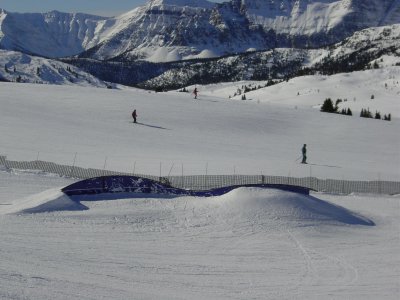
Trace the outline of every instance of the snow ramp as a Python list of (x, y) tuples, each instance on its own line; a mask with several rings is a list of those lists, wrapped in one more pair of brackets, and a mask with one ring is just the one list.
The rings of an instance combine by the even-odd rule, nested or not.
[[(371, 226), (375, 225), (373, 221), (357, 213), (307, 194), (262, 186), (248, 186), (244, 187), (230, 187), (226, 189), (216, 189), (215, 195), (207, 194), (194, 195), (188, 194), (173, 195), (165, 193), (161, 194), (147, 190), (147, 193), (139, 192), (100, 193), (67, 195), (59, 189), (53, 189), (15, 201), (9, 205), (0, 207), (0, 214), (57, 212), (58, 211), (78, 211), (90, 209), (90, 214), (96, 215), (96, 210), (105, 210), (108, 214), (117, 215), (121, 214), (135, 216), (139, 211), (154, 214), (154, 219), (163, 219), (167, 216), (171, 217), (172, 222), (168, 223), (168, 218), (163, 226), (168, 227), (189, 222), (194, 226), (206, 227), (223, 223), (224, 224), (230, 223), (229, 228), (248, 226), (253, 228), (255, 226), (263, 230), (325, 225), (364, 225)], [(101, 203), (92, 206), (91, 201), (98, 201)], [(117, 203), (108, 200), (119, 200)]]
[(338, 224), (359, 225), (374, 226), (375, 224), (372, 220), (348, 209), (317, 198), (313, 196), (273, 189), (262, 189), (254, 187), (243, 187), (231, 191), (226, 194), (209, 199), (215, 201), (220, 204), (219, 210), (223, 212), (224, 216), (220, 216), (227, 219), (232, 218), (240, 218), (247, 222), (251, 222), (254, 224), (270, 224), (267, 226), (275, 226), (281, 223), (282, 227), (317, 226), (323, 224), (340, 225)]
[(22, 199), (17, 200), (7, 205), (0, 207), (0, 214), (31, 213), (37, 213), (59, 211), (66, 211), (87, 210), (88, 208), (80, 203), (73, 200), (58, 189), (51, 189), (43, 192), (26, 197)]

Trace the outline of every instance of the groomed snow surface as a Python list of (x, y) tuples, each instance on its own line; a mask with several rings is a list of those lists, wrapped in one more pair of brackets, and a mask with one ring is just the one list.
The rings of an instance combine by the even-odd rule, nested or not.
[(208, 198), (181, 197), (175, 198), (141, 194), (68, 197), (59, 192), (59, 186), (67, 185), (72, 181), (45, 174), (0, 171), (0, 246), (2, 258), (0, 262), (0, 299), (7, 299), (379, 299), (399, 299), (399, 224), (400, 198), (395, 196), (353, 195), (346, 196), (315, 194), (308, 196), (271, 189), (239, 188), (221, 196)]
[[(314, 194), (307, 196), (271, 189), (239, 188), (219, 197), (203, 198), (137, 194), (121, 194), (67, 198), (59, 189), (75, 181), (32, 170), (5, 170), (0, 171), (0, 299), (392, 299), (400, 297), (400, 200), (399, 196)], [(197, 101), (188, 93), (155, 93), (133, 89), (112, 90), (97, 88), (0, 83), (0, 152), (12, 160), (42, 160), (73, 165), (156, 175), (223, 174), (249, 174), (315, 176), (319, 178), (399, 180), (399, 68), (389, 68), (330, 77), (316, 76), (304, 77), (246, 94), (248, 100), (228, 99), (240, 86), (249, 82), (198, 87), (200, 93)], [(353, 110), (353, 117), (318, 112), (319, 106), (326, 97), (349, 99), (344, 104)], [(392, 115), (392, 122), (359, 118), (359, 109), (368, 108)], [(309, 145), (309, 161), (315, 165), (304, 166), (295, 161), (304, 142)], [(133, 124), (130, 114), (136, 108), (139, 124)]]
[[(175, 92), (157, 93), (134, 89), (112, 90), (97, 88), (1, 83), (0, 94), (1, 107), (0, 118), (1, 154), (6, 154), (9, 160), (40, 160), (85, 167), (159, 176), (209, 174), (239, 174), (308, 177), (354, 180), (400, 180), (399, 168), (400, 130), (398, 101), (400, 89), (398, 67), (389, 67), (384, 69), (333, 76), (308, 76), (249, 93), (246, 101), (227, 98), (248, 82), (199, 87), (199, 98), (195, 101), (192, 94)], [(348, 101), (340, 103), (339, 108), (351, 108), (353, 116), (323, 113), (319, 111), (324, 100), (329, 97), (334, 101), (339, 98)], [(392, 115), (392, 122), (379, 120), (359, 118), (361, 108)], [(308, 144), (308, 162), (314, 164), (306, 166), (299, 164), (302, 144)], [(133, 124), (131, 114), (133, 108), (137, 110), (139, 124)]]

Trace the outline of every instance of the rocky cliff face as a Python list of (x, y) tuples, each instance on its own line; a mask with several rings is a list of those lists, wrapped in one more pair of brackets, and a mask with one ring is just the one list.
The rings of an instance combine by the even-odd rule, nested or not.
[(400, 23), (400, 0), (392, 0), (233, 0), (219, 4), (201, 0), (150, 0), (147, 4), (115, 18), (105, 18), (81, 14), (65, 14), (57, 12), (42, 14), (19, 14), (0, 11), (0, 48), (11, 49), (51, 57), (59, 57), (79, 54), (83, 57), (89, 57), (99, 59), (122, 59), (126, 60), (143, 59), (151, 61), (170, 61), (194, 58), (206, 58), (244, 52), (250, 50), (264, 50), (280, 47), (319, 47), (340, 41), (359, 30), (370, 27)]

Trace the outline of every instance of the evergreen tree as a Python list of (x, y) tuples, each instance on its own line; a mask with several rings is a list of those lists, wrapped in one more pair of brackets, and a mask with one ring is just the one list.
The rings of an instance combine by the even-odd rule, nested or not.
[(375, 115), (375, 119), (381, 119), (381, 117), (380, 112), (376, 111)]
[(350, 116), (352, 116), (352, 110), (351, 112), (350, 108), (348, 108), (346, 114)]
[(338, 108), (337, 106), (334, 106), (332, 100), (329, 98), (327, 98), (324, 102), (321, 108), (321, 111), (324, 112), (334, 113), (337, 112)]
[(369, 107), (368, 109), (362, 109), (361, 112), (360, 117), (369, 118), (373, 118), (372, 114), (369, 110)]

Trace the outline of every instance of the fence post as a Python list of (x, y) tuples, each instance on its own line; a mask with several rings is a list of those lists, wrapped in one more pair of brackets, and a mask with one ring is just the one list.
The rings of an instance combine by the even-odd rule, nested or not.
[(378, 193), (381, 194), (382, 194), (382, 187), (381, 176), (379, 172), (378, 175)]
[(204, 179), (204, 189), (207, 189), (207, 184), (208, 170), (208, 162), (206, 162), (205, 176)]
[(108, 157), (106, 155), (103, 168), (103, 174), (101, 175), (105, 176), (105, 171), (107, 163), (107, 161)]
[(73, 163), (69, 176), (70, 177), (74, 176), (73, 175), (74, 170), (76, 161), (77, 153), (76, 151), (75, 153)]
[(184, 188), (184, 176), (183, 178), (184, 174), (183, 176), (184, 172), (183, 163), (181, 163), (181, 188)]
[(37, 152), (37, 155), (35, 163), (35, 169), (38, 170), (38, 165), (37, 167), (38, 164), (40, 152)]
[(341, 186), (342, 194), (345, 194), (344, 189), (345, 182), (343, 177), (342, 179), (342, 185)]

